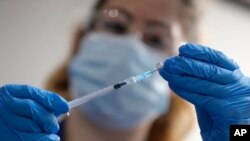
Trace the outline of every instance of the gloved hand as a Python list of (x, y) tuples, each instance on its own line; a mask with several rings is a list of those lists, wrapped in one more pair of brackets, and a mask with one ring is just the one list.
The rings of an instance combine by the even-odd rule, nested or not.
[(54, 93), (36, 88), (31, 86), (23, 85), (7, 85), (0, 88), (0, 139), (4, 141), (58, 141), (61, 139), (54, 133), (58, 133), (59, 127), (56, 117), (57, 116), (68, 111), (69, 111), (69, 107), (66, 101)]
[(243, 75), (238, 66), (234, 61), (230, 59), (221, 52), (209, 48), (194, 44), (188, 44), (183, 46), (179, 50), (179, 56), (174, 57), (166, 60), (163, 67), (160, 71), (161, 76), (168, 81), (171, 89), (178, 95), (195, 105), (202, 137), (204, 141), (229, 141), (229, 125), (234, 124), (250, 124), (250, 78)]

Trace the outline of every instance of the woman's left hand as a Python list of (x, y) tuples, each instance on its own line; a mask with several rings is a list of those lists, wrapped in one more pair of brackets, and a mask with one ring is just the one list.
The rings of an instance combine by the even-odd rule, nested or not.
[(236, 124), (250, 124), (250, 78), (242, 74), (237, 64), (221, 52), (209, 48), (194, 44), (188, 44), (183, 46), (179, 50), (179, 56), (173, 57), (165, 61), (164, 66), (160, 71), (161, 76), (168, 81), (171, 89), (178, 95), (195, 105), (202, 137), (204, 141), (214, 141), (229, 140), (229, 125)]

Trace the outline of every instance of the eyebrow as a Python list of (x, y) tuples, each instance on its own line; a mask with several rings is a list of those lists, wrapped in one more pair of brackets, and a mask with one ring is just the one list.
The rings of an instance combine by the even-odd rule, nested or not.
[[(146, 22), (146, 26), (151, 27), (158, 27), (163, 28), (167, 30), (171, 29), (170, 28), (170, 24), (155, 20), (149, 20)], [(126, 10), (122, 8), (118, 7), (114, 8), (116, 7), (113, 8), (116, 9), (122, 14), (128, 18), (128, 20), (132, 21), (134, 19), (133, 15)]]
[(162, 22), (154, 20), (150, 20), (152, 21), (147, 21), (146, 24), (146, 26), (151, 27), (160, 27), (165, 29), (168, 30), (170, 29), (170, 24), (169, 24)]

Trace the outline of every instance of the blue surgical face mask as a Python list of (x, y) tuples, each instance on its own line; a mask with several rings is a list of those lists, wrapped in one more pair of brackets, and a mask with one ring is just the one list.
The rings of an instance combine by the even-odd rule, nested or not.
[[(71, 90), (74, 99), (98, 90), (129, 77), (150, 69), (155, 68), (155, 64), (163, 59), (159, 53), (151, 50), (137, 38), (133, 36), (118, 36), (101, 33), (89, 33), (84, 38), (80, 49), (78, 53), (73, 59), (70, 65), (69, 72), (70, 76)], [(154, 119), (164, 112), (166, 112), (169, 104), (169, 90), (167, 84), (158, 74), (141, 82), (113, 92), (111, 94), (100, 97), (79, 107), (79, 110), (90, 120), (102, 126), (114, 129), (128, 129), (136, 126), (143, 122), (146, 122)]]

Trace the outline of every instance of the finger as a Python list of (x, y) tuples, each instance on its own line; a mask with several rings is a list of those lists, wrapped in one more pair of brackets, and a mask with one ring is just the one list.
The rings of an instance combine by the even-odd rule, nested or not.
[(209, 114), (203, 109), (201, 107), (195, 106), (196, 111), (197, 115), (197, 117), (199, 125), (201, 132), (201, 134), (206, 134), (207, 130), (208, 132), (210, 128), (211, 130), (211, 126), (213, 126), (213, 122)]
[(232, 71), (236, 69), (239, 69), (239, 67), (236, 62), (229, 58), (223, 53), (220, 51), (215, 50), (207, 47), (196, 44), (188, 44), (181, 46), (179, 49), (180, 56), (184, 56), (185, 57), (202, 61), (207, 62), (211, 64), (212, 64), (216, 65), (225, 69), (231, 70)]
[(21, 132), (16, 133), (19, 135), (19, 139), (20, 137), (22, 141), (60, 141), (60, 137), (59, 136), (55, 134), (39, 133), (33, 133)]
[(179, 96), (193, 104), (197, 106), (201, 106), (209, 100), (212, 98), (207, 96), (206, 96), (191, 92), (183, 90), (177, 87), (172, 84), (169, 83), (169, 86), (171, 89), (172, 90)]
[(18, 98), (32, 99), (45, 107), (52, 112), (53, 112), (57, 115), (68, 112), (69, 111), (69, 107), (67, 102), (63, 98), (52, 92), (51, 92), (34, 87), (26, 85), (5, 85), (4, 87), (0, 88), (0, 92), (3, 93), (7, 93), (7, 92), (12, 96)]
[(204, 80), (198, 78), (186, 76), (176, 75), (178, 74), (173, 74), (160, 70), (160, 73), (162, 77), (170, 83), (171, 83), (175, 85), (184, 90), (185, 90), (203, 95), (214, 97), (223, 97), (227, 96), (230, 92), (227, 92), (224, 85), (218, 84), (219, 83), (214, 83), (210, 81)]
[(45, 132), (54, 133), (58, 132), (59, 128), (58, 122), (57, 121), (55, 115), (46, 109), (38, 103), (35, 102), (35, 101), (28, 99), (21, 99), (13, 97), (10, 96), (9, 93), (6, 93), (2, 95), (2, 97), (3, 101), (6, 106), (7, 107), (14, 113), (19, 116), (32, 119), (34, 121), (40, 125), (40, 126)]
[(42, 130), (38, 124), (32, 120), (30, 119), (18, 116), (8, 110), (8, 109), (4, 103), (1, 97), (0, 100), (0, 119), (4, 120), (1, 122), (4, 122), (9, 126), (17, 130), (23, 131), (26, 132), (41, 132)]
[(214, 82), (222, 84), (228, 84), (232, 82), (237, 80), (243, 76), (239, 69), (232, 71), (218, 67), (214, 65), (195, 60), (188, 58), (182, 57), (176, 56), (178, 57), (173, 57), (165, 61), (163, 69), (168, 72), (175, 74), (182, 75), (187, 75), (191, 77), (196, 77)]

